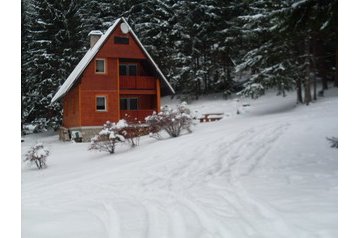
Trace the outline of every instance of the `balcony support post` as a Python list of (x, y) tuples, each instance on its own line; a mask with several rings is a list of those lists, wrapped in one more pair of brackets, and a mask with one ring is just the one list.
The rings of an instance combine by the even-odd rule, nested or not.
[(161, 99), (160, 90), (160, 82), (158, 78), (156, 80), (156, 104), (157, 112), (161, 111), (160, 110), (161, 105), (160, 104), (160, 97)]

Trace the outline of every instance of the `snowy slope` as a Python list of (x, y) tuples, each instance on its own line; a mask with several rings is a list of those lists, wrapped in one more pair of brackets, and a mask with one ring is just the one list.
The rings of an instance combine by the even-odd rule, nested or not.
[[(329, 147), (326, 137), (338, 136), (337, 92), (333, 90), (328, 96), (309, 106), (296, 106), (293, 93), (287, 97), (265, 96), (257, 100), (231, 100), (207, 99), (191, 104), (191, 108), (199, 114), (207, 112), (225, 112), (225, 118), (217, 122), (199, 124), (193, 128), (193, 133), (176, 138), (157, 141), (149, 137), (142, 138), (140, 147), (132, 149), (124, 145), (112, 155), (87, 151), (88, 143), (79, 144), (59, 142), (56, 135), (30, 135), (22, 145), (22, 153), (37, 141), (43, 141), (51, 151), (46, 170), (38, 171), (23, 164), (22, 173), (22, 235), (27, 238), (56, 237), (99, 237), (134, 237), (167, 238), (186, 237), (201, 238), (218, 237), (337, 237), (337, 173), (338, 151)], [(240, 115), (235, 114), (239, 107)], [(245, 108), (242, 104), (251, 104)]]

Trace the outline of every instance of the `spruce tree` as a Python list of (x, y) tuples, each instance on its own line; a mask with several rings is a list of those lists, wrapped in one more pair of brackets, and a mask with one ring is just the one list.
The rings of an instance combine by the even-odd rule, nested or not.
[[(249, 50), (241, 60), (239, 59), (240, 64), (236, 67), (238, 71), (249, 69), (253, 72), (242, 94), (259, 96), (268, 88), (277, 88), (278, 92), (284, 95), (284, 91), (296, 88), (297, 92), (297, 102), (303, 102), (301, 89), (303, 84), (305, 95), (304, 101), (307, 105), (312, 101), (311, 92), (311, 88), (312, 80), (318, 75), (317, 67), (326, 55), (317, 55), (318, 51), (314, 50), (315, 46), (313, 39), (318, 39), (323, 40), (331, 34), (333, 43), (335, 33), (330, 33), (322, 31), (326, 23), (331, 26), (336, 26), (335, 19), (336, 0), (331, 2), (307, 0), (298, 2), (292, 1), (271, 1), (270, 3), (253, 1), (249, 3), (249, 14), (238, 18), (244, 22), (242, 32), (244, 35), (244, 39), (248, 41)], [(334, 51), (337, 47), (332, 47)], [(336, 54), (331, 51), (333, 56)]]
[(23, 68), (29, 73), (22, 79), (27, 86), (23, 96), (24, 114), (24, 119), (26, 122), (39, 123), (46, 127), (51, 126), (55, 128), (60, 124), (62, 110), (59, 103), (50, 104), (52, 98), (54, 94), (70, 73), (79, 59), (83, 51), (82, 46), (84, 37), (78, 34), (81, 23), (81, 19), (79, 18), (78, 11), (80, 5), (79, 1), (71, 0), (53, 1), (55, 0), (32, 0), (32, 10), (29, 14), (30, 20), (28, 29), (29, 33), (27, 44), (27, 48), (28, 56), (23, 64)]

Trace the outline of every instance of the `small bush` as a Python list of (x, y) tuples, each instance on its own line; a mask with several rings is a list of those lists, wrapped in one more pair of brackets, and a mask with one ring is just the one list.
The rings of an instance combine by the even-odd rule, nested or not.
[(102, 130), (100, 131), (98, 135), (94, 136), (91, 140), (91, 144), (90, 145), (89, 150), (94, 150), (110, 152), (108, 153), (112, 154), (115, 152), (116, 145), (121, 142), (125, 142), (125, 137), (124, 139), (123, 135), (119, 134), (119, 129), (121, 129), (123, 125), (122, 126), (123, 122), (118, 122), (118, 124), (112, 123), (108, 121), (104, 125)]
[(160, 112), (158, 113), (153, 112), (153, 115), (146, 117), (146, 123), (150, 126), (152, 131), (156, 131), (165, 130), (171, 137), (175, 137), (179, 136), (182, 130), (186, 130), (191, 133), (191, 126), (193, 123), (193, 121), (190, 110), (185, 102), (179, 104), (175, 110), (167, 106), (162, 107)]
[(46, 161), (49, 154), (49, 150), (45, 147), (44, 147), (43, 143), (38, 143), (30, 148), (30, 149), (27, 153), (25, 158), (25, 162), (30, 162), (31, 164), (35, 163), (38, 169), (42, 169), (47, 167)]
[(151, 129), (146, 123), (142, 123), (141, 121), (136, 118), (131, 118), (131, 116), (125, 113), (124, 118), (125, 119), (119, 120), (123, 123), (120, 129), (118, 129), (120, 134), (124, 136), (126, 140), (132, 147), (139, 146), (139, 144), (141, 136), (147, 135), (154, 131), (149, 130)]

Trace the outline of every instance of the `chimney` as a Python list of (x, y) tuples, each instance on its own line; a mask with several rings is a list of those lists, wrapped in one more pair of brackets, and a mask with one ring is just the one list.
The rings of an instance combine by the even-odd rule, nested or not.
[(101, 31), (97, 30), (92, 30), (88, 35), (90, 38), (90, 48), (92, 48), (100, 38), (103, 34)]

